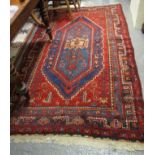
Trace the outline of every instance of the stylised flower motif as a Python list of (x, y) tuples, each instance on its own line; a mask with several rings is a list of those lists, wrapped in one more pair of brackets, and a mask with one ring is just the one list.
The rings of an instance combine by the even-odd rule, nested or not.
[(110, 124), (111, 127), (114, 128), (122, 128), (123, 126), (123, 124), (119, 121), (116, 119), (114, 119)]
[(84, 59), (81, 66), (85, 68), (87, 65), (86, 61)]
[(79, 125), (80, 125), (84, 124), (84, 121), (81, 117), (77, 117), (73, 120), (74, 124)]
[(64, 68), (65, 64), (62, 60), (60, 63), (60, 67), (63, 68)]
[(50, 120), (46, 117), (42, 117), (38, 120), (38, 124), (42, 125), (46, 125), (50, 123)]
[(75, 118), (67, 123), (69, 126), (69, 124), (80, 125), (84, 124), (84, 120), (80, 117), (75, 117)]
[(67, 69), (71, 71), (76, 69), (76, 65), (74, 64), (70, 64)]

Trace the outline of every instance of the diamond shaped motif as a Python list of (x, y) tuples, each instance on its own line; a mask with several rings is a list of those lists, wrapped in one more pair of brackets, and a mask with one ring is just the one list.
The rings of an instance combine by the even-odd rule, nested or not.
[(50, 49), (50, 51), (45, 61), (45, 65), (43, 67), (43, 73), (47, 79), (51, 84), (55, 86), (55, 87), (64, 98), (69, 99), (78, 93), (87, 83), (98, 75), (103, 68), (103, 44), (102, 29), (96, 24), (87, 18), (82, 16), (80, 16), (71, 22), (60, 29), (56, 31), (56, 34)]

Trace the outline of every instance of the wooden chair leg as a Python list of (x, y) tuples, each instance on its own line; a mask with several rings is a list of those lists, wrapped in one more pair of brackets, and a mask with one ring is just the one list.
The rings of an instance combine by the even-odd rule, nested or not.
[(40, 0), (39, 3), (40, 11), (42, 18), (43, 21), (46, 27), (46, 32), (49, 36), (49, 37), (52, 42), (53, 37), (52, 39), (52, 35), (51, 28), (49, 22), (48, 7), (48, 0)]
[(72, 16), (72, 14), (69, 2), (68, 0), (65, 0), (67, 6), (68, 12), (69, 10), (69, 15)]
[(76, 10), (77, 12), (78, 10), (76, 4), (76, 0), (72, 0), (74, 6)]
[(79, 10), (80, 8), (80, 1), (78, 0), (76, 0), (78, 5)]
[(32, 10), (31, 15), (32, 19), (40, 26), (46, 27), (45, 26), (45, 25), (36, 15)]

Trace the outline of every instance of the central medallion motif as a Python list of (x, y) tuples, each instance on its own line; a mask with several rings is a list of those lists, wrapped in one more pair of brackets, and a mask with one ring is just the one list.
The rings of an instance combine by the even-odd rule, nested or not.
[(54, 39), (49, 53), (45, 61), (45, 65), (43, 67), (43, 73), (47, 79), (59, 92), (65, 99), (70, 99), (75, 95), (91, 80), (96, 77), (103, 68), (103, 33), (101, 28), (93, 22), (86, 17), (80, 16), (71, 22), (60, 29), (56, 31), (56, 34)]
[(65, 48), (66, 49), (67, 48), (72, 49), (76, 48), (75, 49), (81, 48), (79, 49), (88, 48), (88, 39), (82, 38), (84, 39), (80, 38), (76, 38), (71, 40), (66, 41)]
[(65, 44), (64, 51), (63, 50), (62, 55), (59, 62), (57, 64), (57, 69), (61, 72), (66, 76), (66, 79), (71, 80), (75, 79), (78, 75), (80, 75), (85, 69), (86, 71), (89, 66), (89, 53), (86, 49), (88, 48), (88, 39), (76, 38), (75, 39), (67, 40)]

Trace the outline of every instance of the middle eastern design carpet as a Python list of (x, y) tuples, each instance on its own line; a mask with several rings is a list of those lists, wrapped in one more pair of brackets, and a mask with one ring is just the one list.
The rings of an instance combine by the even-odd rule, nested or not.
[(110, 6), (91, 8), (83, 8), (78, 12), (74, 12), (72, 19), (68, 19), (63, 13), (59, 15), (58, 19), (52, 22), (52, 29), (54, 37), (52, 43), (47, 42), (47, 36), (43, 28), (38, 28), (34, 34), (31, 44), (27, 47), (23, 65), (20, 71), (24, 80), (28, 83), (30, 96), (30, 100), (28, 104), (15, 111), (11, 118), (11, 134), (31, 134), (35, 133), (44, 134), (52, 133), (61, 134), (78, 134), (99, 137), (107, 137), (115, 139), (140, 140), (143, 141), (143, 100), (141, 90), (140, 82), (134, 57), (133, 49), (129, 35), (126, 21), (120, 4)]

